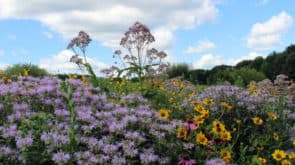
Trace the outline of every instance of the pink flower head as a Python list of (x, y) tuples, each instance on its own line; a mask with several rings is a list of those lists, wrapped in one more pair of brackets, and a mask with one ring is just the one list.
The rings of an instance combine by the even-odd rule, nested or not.
[(188, 119), (184, 125), (186, 129), (191, 130), (196, 130), (198, 128), (198, 124), (197, 123), (196, 124), (194, 120), (190, 119)]
[(178, 165), (192, 165), (196, 163), (196, 161), (192, 159), (190, 159), (187, 157), (180, 157), (179, 160)]

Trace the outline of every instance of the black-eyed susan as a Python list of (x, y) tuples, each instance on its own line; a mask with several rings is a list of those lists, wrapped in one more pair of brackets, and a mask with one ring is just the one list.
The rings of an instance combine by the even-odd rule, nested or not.
[(262, 157), (258, 157), (259, 162), (261, 165), (266, 164), (267, 160), (266, 159)]
[(182, 127), (179, 127), (177, 130), (177, 138), (184, 140), (187, 140), (188, 136), (188, 132), (186, 128)]
[(288, 160), (283, 160), (282, 162), (281, 160), (281, 165), (292, 165), (292, 163)]
[(274, 158), (276, 161), (280, 161), (285, 158), (286, 158), (286, 154), (285, 151), (277, 149), (272, 153), (273, 160)]
[(230, 163), (231, 157), (231, 153), (229, 151), (225, 150), (221, 150), (220, 154), (225, 162), (228, 163)]
[(288, 159), (295, 159), (295, 153), (288, 153), (287, 155)]
[(203, 100), (203, 104), (206, 105), (211, 105), (209, 104), (213, 103), (214, 100), (209, 98), (207, 98)]
[(196, 106), (195, 104), (194, 110), (200, 113), (204, 110), (205, 110), (205, 108), (198, 104)]
[(273, 135), (274, 140), (278, 141), (279, 140), (279, 136), (277, 132), (274, 132)]
[(207, 145), (208, 145), (208, 140), (203, 132), (201, 132), (197, 134), (196, 141), (198, 144)]
[(262, 125), (263, 124), (263, 120), (259, 117), (256, 117), (252, 118), (254, 124), (257, 125)]
[(209, 110), (203, 109), (200, 113), (203, 119), (204, 118), (205, 119), (209, 117)]
[(198, 116), (194, 116), (194, 119), (193, 119), (195, 122), (196, 123), (199, 125), (203, 124), (205, 119), (201, 116), (200, 115)]
[(226, 141), (230, 141), (232, 137), (230, 132), (228, 131), (224, 131), (219, 134), (221, 139)]
[(225, 102), (224, 102), (219, 103), (225, 108), (229, 110), (232, 110), (233, 108), (229, 103)]
[(269, 119), (272, 120), (276, 120), (277, 119), (277, 115), (275, 113), (269, 112), (268, 115)]
[(26, 76), (26, 78), (29, 74), (29, 69), (24, 69), (23, 72), (24, 76)]
[(217, 135), (218, 135), (223, 132), (225, 131), (225, 126), (221, 123), (220, 122), (215, 120), (214, 122), (213, 120), (213, 125), (212, 132)]
[(164, 120), (168, 119), (169, 115), (169, 110), (165, 109), (161, 109), (158, 111), (158, 115), (160, 119), (166, 119)]

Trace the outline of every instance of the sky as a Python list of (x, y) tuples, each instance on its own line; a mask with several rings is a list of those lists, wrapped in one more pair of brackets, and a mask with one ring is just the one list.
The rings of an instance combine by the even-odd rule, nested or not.
[(4, 69), (10, 65), (21, 63), (29, 63), (37, 65), (53, 73), (72, 73), (79, 72), (79, 68), (74, 64), (70, 63), (69, 59), (74, 54), (66, 48), (71, 39), (76, 36), (82, 30), (89, 34), (92, 40), (87, 49), (87, 57), (97, 73), (101, 70), (114, 64), (113, 52), (120, 47), (119, 43), (125, 32), (137, 21), (149, 27), (156, 40), (151, 46), (168, 53), (167, 61), (172, 64), (183, 63), (189, 64), (192, 69), (209, 69), (219, 64), (234, 65), (241, 60), (252, 59), (258, 56), (266, 56), (274, 51), (279, 52), (295, 42), (295, 27), (294, 23), (295, 13), (295, 0), (289, 0), (280, 1), (274, 0), (154, 0), (143, 1), (133, 0), (85, 0), (81, 1), (63, 0), (43, 0), (0, 0), (0, 68)]

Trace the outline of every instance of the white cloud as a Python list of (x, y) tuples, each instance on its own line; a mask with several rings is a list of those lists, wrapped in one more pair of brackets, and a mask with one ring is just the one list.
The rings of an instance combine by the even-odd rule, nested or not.
[(291, 16), (286, 13), (286, 12), (282, 11), (281, 13), (276, 16), (271, 17), (268, 21), (260, 23), (257, 23), (253, 25), (250, 33), (248, 36), (247, 41), (247, 45), (250, 49), (257, 50), (269, 50), (273, 49), (281, 43), (281, 38), (283, 33), (287, 31), (291, 25), (293, 21)]
[(53, 34), (52, 33), (48, 31), (44, 31), (43, 33), (48, 39), (52, 39), (53, 38)]
[(222, 65), (222, 64), (226, 65), (230, 65), (234, 66), (235, 65), (243, 60), (252, 60), (259, 56), (265, 57), (266, 55), (255, 52), (251, 52), (247, 55), (245, 55), (238, 58), (224, 58), (220, 56), (216, 55), (208, 54), (202, 55), (201, 58), (196, 61), (192, 64), (194, 69), (211, 69), (215, 66), (218, 65)]
[(154, 47), (160, 50), (164, 50), (169, 48), (173, 45), (175, 41), (172, 31), (169, 30), (164, 28), (159, 28), (155, 29), (152, 33), (153, 34), (155, 38), (155, 42), (150, 46), (153, 47)]
[[(45, 69), (51, 73), (55, 73), (54, 74), (58, 73), (62, 74), (63, 73), (67, 74), (70, 73), (82, 73), (78, 66), (76, 64), (69, 62), (69, 61), (73, 54), (74, 53), (68, 50), (64, 50), (62, 51), (56, 55), (51, 56), (51, 58), (42, 59), (40, 60), (39, 65), (40, 67)], [(109, 66), (95, 59), (91, 58), (87, 58), (88, 61), (91, 65), (93, 69), (99, 77), (100, 74), (101, 76), (100, 70), (108, 67)], [(87, 72), (83, 72), (84, 74)]]
[(183, 52), (187, 54), (199, 53), (203, 53), (205, 52), (216, 48), (216, 46), (213, 42), (206, 40), (202, 40), (204, 41), (199, 41), (197, 45), (194, 47), (190, 46), (187, 48), (188, 49)]
[(83, 30), (90, 34), (92, 38), (101, 41), (106, 46), (114, 46), (123, 35), (124, 31), (136, 21), (140, 21), (150, 27), (161, 39), (155, 39), (160, 41), (159, 47), (169, 47), (173, 42), (173, 32), (178, 29), (188, 29), (207, 22), (211, 22), (217, 17), (218, 13), (217, 5), (220, 0), (192, 0), (188, 1), (178, 0), (151, 0), (147, 1), (129, 0), (110, 0), (106, 1), (100, 0), (94, 0), (74, 1), (66, 0), (62, 1), (58, 0), (42, 1), (5, 0), (0, 0), (0, 18), (34, 19), (41, 22), (49, 27), (53, 31), (60, 33), (66, 38), (71, 38), (76, 35), (81, 30)]
[(193, 68), (196, 69), (210, 69), (215, 66), (218, 65), (223, 64), (222, 59), (220, 56), (215, 56), (211, 54), (206, 54), (204, 55), (198, 60), (193, 63)]
[(5, 70), (9, 65), (8, 64), (0, 63), (0, 68), (1, 70)]

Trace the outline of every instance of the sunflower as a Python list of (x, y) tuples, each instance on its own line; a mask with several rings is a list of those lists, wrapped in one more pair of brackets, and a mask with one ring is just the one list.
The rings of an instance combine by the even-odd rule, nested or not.
[(286, 156), (286, 155), (285, 151), (277, 149), (273, 152), (272, 157), (277, 161), (279, 161), (285, 158)]
[(254, 124), (257, 125), (262, 125), (263, 124), (263, 120), (262, 119), (258, 117), (253, 117), (255, 118), (252, 118)]
[(230, 141), (232, 137), (230, 132), (228, 131), (224, 131), (220, 133), (220, 136), (222, 140)]
[(276, 114), (275, 114), (271, 112), (270, 113), (269, 111), (268, 116), (271, 120), (276, 120), (277, 118)]
[(279, 140), (279, 136), (277, 132), (275, 132), (273, 133), (273, 137), (277, 142)]
[(187, 129), (186, 129), (183, 127), (179, 127), (177, 130), (177, 138), (184, 140), (187, 140), (188, 133)]
[(169, 110), (165, 109), (160, 109), (158, 112), (159, 118), (162, 119), (167, 119), (169, 116)]
[(292, 163), (288, 160), (283, 160), (281, 163), (281, 165), (292, 165)]
[(233, 108), (231, 105), (226, 102), (221, 102), (220, 104), (224, 107), (229, 110), (232, 110)]
[(258, 159), (261, 165), (264, 164), (266, 164), (267, 160), (265, 158), (259, 157)]
[(208, 140), (203, 132), (201, 132), (197, 134), (196, 141), (198, 144), (207, 145), (208, 144)]

